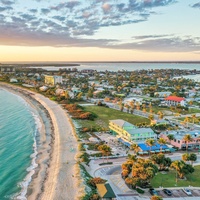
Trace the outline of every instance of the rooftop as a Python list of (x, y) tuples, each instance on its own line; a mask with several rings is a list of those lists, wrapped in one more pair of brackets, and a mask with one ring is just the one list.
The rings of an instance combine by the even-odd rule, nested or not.
[(165, 100), (173, 101), (180, 102), (184, 100), (185, 100), (185, 98), (174, 96), (167, 96), (169, 97), (165, 98)]

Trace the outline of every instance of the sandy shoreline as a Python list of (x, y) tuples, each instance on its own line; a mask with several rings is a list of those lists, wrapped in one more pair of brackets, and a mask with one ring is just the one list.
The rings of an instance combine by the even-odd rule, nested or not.
[(37, 145), (38, 155), (36, 161), (38, 165), (35, 173), (32, 178), (31, 184), (29, 186), (27, 194), (27, 199), (34, 200), (38, 199), (47, 200), (58, 200), (64, 200), (68, 199), (71, 200), (80, 199), (80, 196), (84, 194), (84, 189), (81, 185), (80, 174), (79, 169), (76, 158), (79, 153), (75, 130), (72, 123), (71, 119), (63, 108), (55, 102), (52, 101), (40, 94), (32, 92), (25, 89), (2, 83), (0, 83), (0, 87), (10, 90), (10, 91), (19, 95), (25, 99), (32, 107), (36, 109), (40, 117), (40, 121), (42, 122), (42, 126), (39, 137), (37, 139)]

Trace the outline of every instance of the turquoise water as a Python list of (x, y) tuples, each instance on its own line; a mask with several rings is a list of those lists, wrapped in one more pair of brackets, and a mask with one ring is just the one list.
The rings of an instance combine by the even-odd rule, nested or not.
[(7, 200), (17, 196), (18, 199), (25, 199), (26, 189), (27, 191), (27, 186), (31, 179), (35, 165), (35, 157), (36, 151), (34, 146), (35, 144), (34, 136), (37, 130), (36, 117), (33, 113), (32, 108), (20, 97), (0, 88), (0, 200)]

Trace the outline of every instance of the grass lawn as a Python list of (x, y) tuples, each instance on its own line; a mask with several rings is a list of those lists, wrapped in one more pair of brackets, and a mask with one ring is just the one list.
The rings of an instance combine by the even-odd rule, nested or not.
[[(153, 179), (151, 182), (151, 185), (156, 188), (157, 188), (162, 185), (164, 187), (175, 187), (176, 181), (176, 171), (174, 170), (170, 170), (167, 174), (163, 174), (159, 172)], [(186, 176), (187, 180), (183, 180), (179, 179), (178, 178), (177, 187), (188, 187), (189, 185), (191, 186), (200, 187), (200, 166), (194, 166), (195, 170), (194, 173), (190, 174)]]
[(94, 121), (86, 120), (77, 120), (80, 125), (81, 123), (82, 127), (86, 127), (90, 129), (93, 127), (95, 127), (100, 130), (103, 128), (107, 130), (108, 128), (109, 120), (120, 119), (122, 119), (136, 125), (137, 123), (141, 123), (145, 122), (148, 124), (150, 123), (149, 119), (138, 116), (123, 112), (114, 109), (98, 106), (85, 106), (84, 109), (86, 111), (91, 112), (97, 115), (98, 116)]

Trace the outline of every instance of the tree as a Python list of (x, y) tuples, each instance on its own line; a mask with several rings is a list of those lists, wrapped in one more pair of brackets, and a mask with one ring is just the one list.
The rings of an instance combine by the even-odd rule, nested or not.
[(128, 154), (128, 161), (134, 163), (137, 161), (137, 156), (135, 155)]
[(88, 181), (88, 183), (92, 186), (96, 188), (96, 184), (106, 183), (105, 182), (107, 181), (99, 177), (93, 177), (95, 178), (90, 178)]
[(179, 178), (183, 179), (185, 176), (186, 175), (190, 173), (193, 173), (194, 172), (194, 168), (191, 166), (193, 165), (187, 164), (183, 161), (181, 159), (180, 161), (176, 160), (177, 161), (173, 161), (170, 167), (174, 169), (176, 169), (176, 170), (178, 174)]
[(190, 160), (190, 155), (187, 153), (183, 154), (182, 155), (182, 160), (186, 162)]
[(69, 100), (70, 98), (69, 92), (66, 90), (65, 93), (65, 99)]
[(130, 102), (131, 111), (131, 115), (132, 114), (135, 108), (135, 105), (134, 100)]
[(185, 116), (184, 122), (187, 123), (187, 129), (188, 127), (188, 123), (190, 122), (190, 118), (187, 116), (186, 118)]
[(164, 115), (163, 112), (159, 111), (157, 114), (159, 115), (159, 119), (163, 119)]
[(108, 155), (110, 155), (112, 150), (108, 145), (104, 144), (102, 146), (101, 144), (98, 148), (99, 152), (100, 150), (103, 156), (107, 156), (107, 163), (108, 161)]
[(193, 161), (194, 163), (197, 159), (197, 155), (195, 153), (191, 153), (189, 157), (189, 162), (190, 160), (192, 167), (193, 165)]
[(154, 120), (154, 115), (152, 114), (151, 113), (148, 117), (149, 120), (152, 121)]
[(193, 141), (193, 139), (191, 135), (189, 134), (185, 134), (187, 135), (184, 135), (183, 139), (186, 143), (186, 149), (188, 152), (188, 143)]
[(165, 156), (164, 154), (160, 153), (158, 154), (153, 154), (150, 159), (151, 159), (153, 163), (158, 165), (159, 167), (159, 169), (160, 171), (165, 170), (169, 168), (172, 162), (170, 158), (166, 157)]
[(81, 92), (79, 93), (78, 94), (76, 98), (78, 99), (76, 100), (80, 100), (82, 97), (83, 93)]
[(171, 144), (172, 139), (173, 141), (174, 139), (174, 135), (170, 134), (168, 135), (167, 136), (167, 137)]
[(193, 121), (193, 125), (194, 123), (197, 118), (195, 114), (194, 113), (191, 117)]
[(94, 97), (93, 96), (93, 89), (90, 88), (88, 91), (87, 96), (86, 94), (87, 99)]
[(155, 140), (150, 138), (151, 139), (147, 139), (145, 142), (150, 148), (150, 152), (151, 150), (153, 145), (154, 147), (155, 143)]
[(131, 149), (133, 149), (136, 155), (140, 150), (140, 147), (138, 146), (139, 145), (135, 143), (131, 145)]
[(160, 152), (162, 152), (162, 146), (166, 144), (166, 139), (162, 138), (159, 138), (158, 142), (160, 145)]
[(162, 200), (164, 199), (160, 196), (154, 195), (151, 197), (151, 200)]
[(147, 184), (149, 184), (151, 179), (153, 178), (158, 170), (157, 166), (153, 164), (151, 160), (148, 159), (138, 158), (136, 162), (133, 164), (132, 169), (132, 177), (138, 179), (139, 183), (141, 186)]

